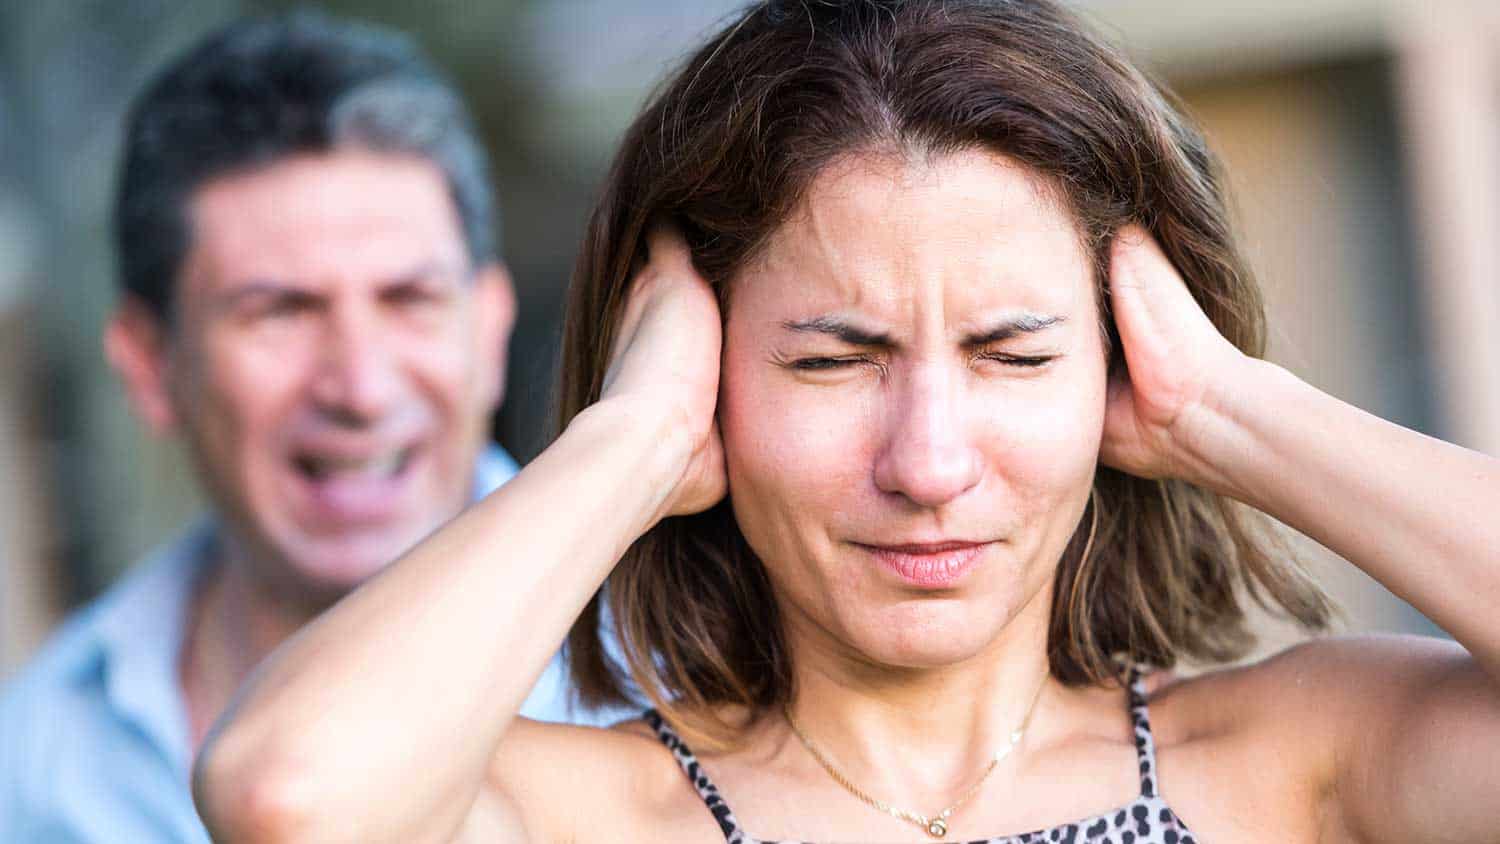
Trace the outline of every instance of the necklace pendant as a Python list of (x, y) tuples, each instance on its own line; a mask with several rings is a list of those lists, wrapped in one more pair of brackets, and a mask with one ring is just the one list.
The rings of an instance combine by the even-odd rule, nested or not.
[(931, 837), (936, 838), (941, 838), (945, 837), (948, 830), (945, 820), (941, 818), (934, 818), (927, 825), (926, 830)]

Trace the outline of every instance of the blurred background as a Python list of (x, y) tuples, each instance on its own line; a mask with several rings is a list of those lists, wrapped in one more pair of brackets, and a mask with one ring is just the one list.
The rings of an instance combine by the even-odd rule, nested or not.
[[(1243, 239), (1267, 291), (1273, 329), (1271, 357), (1335, 396), (1402, 425), (1500, 455), (1500, 5), (1488, 0), (1223, 0), (1079, 0), (1083, 12), (1180, 94), (1226, 162)], [(104, 363), (98, 333), (114, 297), (108, 214), (124, 105), (165, 59), (211, 28), (245, 11), (276, 11), (294, 4), (265, 0), (0, 0), (0, 679), (33, 652), (64, 612), (98, 593), (140, 554), (170, 536), (201, 507), (188, 466), (175, 446), (146, 438)], [(524, 463), (546, 443), (562, 296), (587, 211), (616, 139), (658, 78), (740, 2), (697, 0), (331, 0), (322, 7), (408, 30), (444, 66), (470, 99), (492, 156), (503, 217), (503, 252), (518, 284), (521, 306), (505, 407), (495, 422), (496, 437)], [(1346, 629), (1436, 632), (1429, 622), (1352, 567), (1310, 547), (1313, 568), (1345, 607)], [(1295, 634), (1267, 620), (1265, 648), (1280, 646)]]

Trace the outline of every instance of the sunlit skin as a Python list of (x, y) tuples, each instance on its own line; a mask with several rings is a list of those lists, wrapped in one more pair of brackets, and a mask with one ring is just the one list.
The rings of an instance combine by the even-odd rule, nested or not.
[(782, 595), (791, 638), (880, 666), (918, 668), (952, 665), (985, 654), (1012, 624), (1044, 631), (1054, 567), (1083, 514), (1097, 460), (1104, 412), (1106, 369), (1090, 263), (1069, 214), (1036, 177), (996, 156), (976, 152), (930, 160), (919, 156), (860, 157), (829, 168), (816, 179), (801, 213), (780, 228), (763, 254), (734, 279), (726, 326), (719, 414), (732, 501), (740, 526)]
[[(850, 780), (880, 798), (927, 814), (953, 802), (976, 778), (1042, 686), (1035, 717), (1022, 740), (948, 827), (957, 842), (1068, 823), (1117, 808), (1140, 791), (1133, 732), (1118, 687), (1066, 688), (1049, 676), (1046, 619), (1051, 577), (1084, 511), (1096, 465), (1198, 484), (1268, 513), (1350, 560), (1456, 635), (1460, 644), (1414, 639), (1319, 640), (1254, 666), (1174, 680), (1154, 676), (1151, 710), (1161, 792), (1202, 841), (1418, 841), (1440, 828), (1456, 840), (1484, 840), (1495, 829), (1493, 753), (1500, 730), (1500, 630), (1494, 623), (1497, 462), (1373, 418), (1236, 349), (1214, 329), (1155, 240), (1134, 224), (1112, 238), (1107, 291), (1125, 365), (1107, 373), (1091, 279), (1071, 221), (1038, 179), (1000, 157), (973, 151), (940, 156), (853, 157), (818, 175), (806, 200), (731, 283), (725, 317), (678, 233), (658, 228), (621, 314), (602, 395), (514, 480), (460, 516), (282, 648), (249, 685), (196, 766), (195, 799), (215, 836), (227, 839), (722, 842), (720, 824), (643, 720), (594, 731), (516, 717), (528, 688), (629, 545), (664, 518), (703, 511), (729, 492), (741, 528), (771, 574), (792, 657), (792, 709)], [(856, 799), (826, 774), (773, 710), (744, 729), (735, 747), (698, 756), (745, 830), (764, 840), (917, 841), (927, 834)]]
[(157, 377), (134, 385), (137, 401), (157, 430), (184, 436), (226, 529), (228, 554), (260, 589), (310, 611), (339, 597), (457, 512), (470, 496), (474, 458), (485, 439), (489, 413), (501, 398), (504, 346), (512, 308), (508, 283), (497, 268), (472, 268), (448, 186), (436, 166), (422, 159), (352, 151), (298, 157), (210, 182), (196, 193), (188, 209), (193, 241), (177, 285), (172, 326), (144, 341), (143, 315), (126, 311), (115, 343), (134, 343), (151, 355)]

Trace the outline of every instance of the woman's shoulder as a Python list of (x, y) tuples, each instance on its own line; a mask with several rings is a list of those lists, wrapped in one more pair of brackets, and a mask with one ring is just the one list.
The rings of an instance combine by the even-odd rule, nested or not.
[(1199, 746), (1238, 750), (1223, 758), (1266, 758), (1295, 771), (1306, 781), (1330, 780), (1346, 743), (1364, 741), (1398, 723), (1411, 702), (1473, 664), (1466, 651), (1451, 641), (1415, 636), (1319, 636), (1247, 665), (1159, 677), (1148, 691), (1148, 701), (1159, 744), (1184, 747)]
[(502, 741), (491, 766), (490, 792), (501, 795), (508, 811), (519, 815), (535, 840), (704, 841), (704, 821), (709, 831), (716, 830), (712, 817), (701, 805), (676, 759), (645, 720), (637, 716), (603, 728), (516, 719)]
[(1318, 636), (1254, 662), (1199, 672), (1157, 672), (1146, 677), (1149, 700), (1190, 710), (1205, 709), (1224, 717), (1255, 718), (1289, 714), (1288, 709), (1314, 708), (1326, 711), (1331, 704), (1358, 707), (1371, 705), (1371, 691), (1379, 691), (1388, 698), (1393, 691), (1423, 688), (1436, 678), (1468, 663), (1469, 656), (1463, 648), (1450, 640), (1408, 635)]
[(1206, 840), (1343, 840), (1336, 827), (1340, 814), (1329, 809), (1342, 773), (1351, 762), (1405, 742), (1414, 706), (1436, 691), (1471, 681), (1474, 663), (1462, 648), (1445, 640), (1408, 636), (1318, 637), (1250, 664), (1159, 678), (1147, 697), (1164, 791), (1174, 808)]

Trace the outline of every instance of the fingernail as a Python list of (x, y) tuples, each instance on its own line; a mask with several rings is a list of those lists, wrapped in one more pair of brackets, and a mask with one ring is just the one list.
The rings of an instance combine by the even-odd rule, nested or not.
[(1131, 246), (1137, 246), (1141, 245), (1146, 241), (1148, 234), (1146, 230), (1140, 225), (1135, 223), (1131, 223), (1119, 229), (1116, 235), (1116, 239), (1125, 243)]

